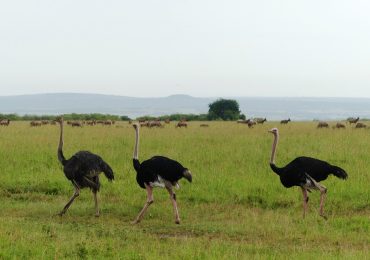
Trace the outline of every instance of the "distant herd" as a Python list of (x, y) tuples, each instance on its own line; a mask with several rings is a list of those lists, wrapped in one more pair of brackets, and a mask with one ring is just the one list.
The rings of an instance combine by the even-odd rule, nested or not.
[[(91, 126), (98, 125), (105, 125), (109, 126), (111, 125), (115, 125), (115, 120), (111, 120), (71, 120), (67, 121), (67, 124), (73, 127), (82, 127), (85, 125)], [(170, 124), (171, 120), (167, 119), (162, 122), (158, 119), (156, 120), (138, 120), (141, 127), (145, 127), (152, 128), (154, 127), (163, 128), (165, 124)], [(239, 124), (246, 124), (249, 128), (253, 128), (253, 126), (258, 124), (262, 124), (268, 120), (265, 118), (252, 118), (248, 119), (240, 119), (236, 121)], [(348, 117), (345, 122), (352, 126), (353, 123), (355, 128), (367, 128), (367, 125), (365, 123), (359, 122), (360, 118)], [(44, 125), (56, 125), (56, 120), (37, 120), (35, 121), (31, 121), (30, 124), (31, 127), (40, 127)], [(175, 124), (175, 128), (187, 128), (188, 122), (184, 119), (182, 119)], [(346, 129), (346, 123), (338, 122), (331, 127), (334, 129)], [(316, 128), (330, 128), (329, 123), (323, 121), (319, 121)], [(11, 121), (8, 119), (0, 119), (0, 126), (9, 126)], [(292, 121), (290, 118), (279, 121), (281, 125), (287, 124)], [(209, 124), (202, 123), (199, 127), (209, 127)], [(128, 120), (129, 124), (132, 124), (132, 120)]]
[[(249, 128), (252, 128), (254, 125), (259, 124), (263, 124), (266, 120), (267, 122), (266, 118), (250, 118), (252, 119), (241, 120), (241, 119), (236, 121), (238, 122), (236, 123), (247, 124)], [(360, 118), (358, 117), (356, 118), (350, 117), (346, 119), (346, 122), (350, 124), (350, 125), (354, 124), (356, 129), (357, 128), (367, 128), (367, 126), (365, 123), (359, 122)], [(319, 121), (317, 125), (317, 128), (329, 128), (329, 124), (327, 122), (323, 121)], [(339, 122), (336, 123), (336, 124), (332, 126), (333, 129), (337, 129), (346, 128), (346, 124)], [(288, 124), (292, 120), (289, 118), (280, 121), (280, 124)]]

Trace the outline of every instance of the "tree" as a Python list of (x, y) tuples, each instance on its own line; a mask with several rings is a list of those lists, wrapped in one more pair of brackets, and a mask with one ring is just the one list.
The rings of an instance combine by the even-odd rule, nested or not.
[(211, 120), (215, 120), (219, 119), (226, 120), (237, 120), (239, 117), (241, 112), (239, 109), (239, 105), (236, 100), (226, 99), (219, 99), (214, 102), (210, 104), (209, 103), (209, 107), (208, 118)]

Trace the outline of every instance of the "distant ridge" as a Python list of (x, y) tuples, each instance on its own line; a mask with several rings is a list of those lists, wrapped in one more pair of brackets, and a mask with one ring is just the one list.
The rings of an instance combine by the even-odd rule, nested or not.
[(174, 95), (166, 97), (152, 98), (140, 98), (114, 95), (92, 94), (70, 93), (51, 93), (49, 94), (17, 95), (18, 96), (0, 96), (0, 113), (16, 113), (21, 115), (28, 114), (36, 114), (34, 115), (49, 114), (78, 113), (97, 113), (121, 115), (126, 115), (132, 118), (144, 115), (150, 115), (155, 116), (178, 113), (189, 113), (196, 114), (208, 112), (208, 104), (214, 99), (206, 98), (197, 98), (186, 95)]
[[(178, 113), (191, 114), (199, 114), (208, 112), (208, 105), (218, 98), (204, 98), (194, 97), (187, 95), (172, 95), (167, 97), (149, 98), (144, 98), (110, 95), (94, 94), (72, 93), (51, 93), (49, 94), (17, 95), (18, 96), (0, 96), (0, 113), (6, 114), (10, 113), (40, 115), (47, 114), (51, 115), (67, 113), (98, 113), (120, 115), (124, 115), (134, 118), (145, 115), (158, 116)], [(279, 97), (230, 97), (239, 101), (240, 109), (247, 117), (267, 117), (268, 120), (281, 120), (289, 117), (293, 120), (336, 120), (343, 119), (354, 116), (362, 118), (370, 118), (370, 98), (315, 98), (291, 97), (287, 98)]]

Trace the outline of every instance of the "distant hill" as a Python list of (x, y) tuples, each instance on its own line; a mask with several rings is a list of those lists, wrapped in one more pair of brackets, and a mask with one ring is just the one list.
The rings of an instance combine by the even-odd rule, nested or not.
[[(190, 114), (199, 114), (208, 112), (208, 105), (218, 98), (201, 98), (184, 95), (174, 95), (166, 97), (154, 98), (141, 98), (111, 95), (91, 94), (56, 93), (54, 94), (44, 94), (9, 96), (0, 96), (0, 113), (16, 113), (20, 115), (28, 114), (39, 115), (47, 114), (51, 115), (67, 113), (98, 113), (120, 115), (124, 115), (134, 118), (145, 115), (158, 116), (179, 113)], [(244, 97), (235, 98), (239, 103), (241, 111), (248, 117), (267, 117), (268, 120), (281, 120), (289, 117), (293, 120), (326, 120), (343, 119), (353, 116), (363, 118), (370, 118), (370, 99), (364, 98), (286, 98)]]
[(35, 114), (35, 115), (46, 114), (81, 113), (99, 113), (119, 115), (126, 115), (132, 118), (144, 115), (150, 115), (155, 116), (178, 113), (186, 113), (199, 114), (208, 112), (208, 104), (214, 100), (210, 98), (197, 98), (185, 95), (176, 95), (160, 98), (140, 98), (121, 96), (94, 94), (57, 93), (55, 94), (40, 94), (30, 95), (8, 96), (0, 96), (0, 113)]

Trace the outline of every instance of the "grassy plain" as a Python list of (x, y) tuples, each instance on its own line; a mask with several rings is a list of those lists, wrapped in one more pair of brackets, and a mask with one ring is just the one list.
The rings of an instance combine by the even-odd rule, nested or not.
[[(114, 169), (116, 180), (111, 184), (102, 176), (102, 186), (99, 194), (102, 216), (95, 218), (91, 191), (84, 189), (63, 218), (54, 216), (65, 204), (73, 192), (72, 185), (65, 177), (56, 155), (59, 132), (58, 126), (29, 127), (29, 122), (12, 122), (9, 127), (0, 127), (0, 259), (100, 259), (104, 258), (125, 259), (301, 259), (370, 259), (370, 235), (370, 130), (348, 128), (344, 130), (316, 129), (315, 122), (295, 122), (282, 126), (271, 121), (250, 129), (234, 122), (209, 122), (209, 128), (199, 127), (200, 123), (191, 121), (187, 129), (175, 129), (174, 122), (162, 129), (141, 129), (139, 156), (141, 160), (160, 154), (176, 159), (193, 172), (193, 184), (181, 181), (181, 188), (177, 193), (181, 221), (181, 225), (175, 225), (171, 203), (165, 190), (157, 189), (154, 194), (155, 202), (150, 208), (142, 223), (135, 225), (130, 224), (145, 202), (146, 194), (136, 183), (134, 170), (131, 161), (134, 142), (134, 129), (126, 123), (121, 122), (114, 126), (86, 126), (82, 128), (65, 127), (65, 156), (69, 158), (78, 150), (89, 150), (102, 156)], [(284, 165), (297, 156), (304, 155), (319, 158), (340, 166), (348, 172), (350, 178), (344, 182), (332, 176), (322, 183), (329, 188), (325, 210), (329, 220), (325, 220), (318, 215), (319, 193), (314, 191), (310, 196), (308, 217), (302, 220), (302, 195), (299, 188), (285, 189), (268, 165), (273, 137), (266, 131), (274, 126), (279, 126), (281, 136), (277, 154), (277, 165)]]

